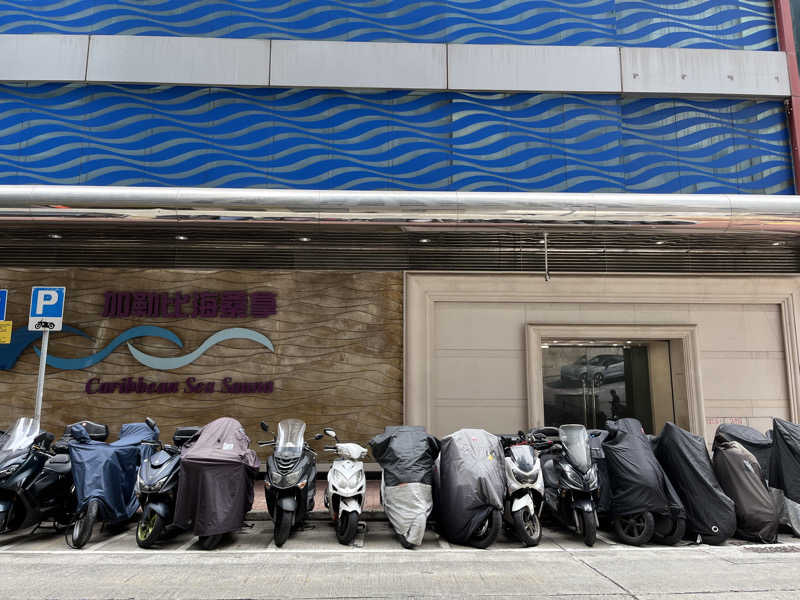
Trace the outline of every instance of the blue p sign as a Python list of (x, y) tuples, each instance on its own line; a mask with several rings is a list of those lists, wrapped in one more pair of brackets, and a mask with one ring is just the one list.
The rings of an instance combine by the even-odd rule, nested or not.
[(5, 321), (8, 290), (6, 289), (0, 289), (0, 321)]
[(32, 290), (28, 329), (32, 331), (39, 330), (61, 331), (62, 327), (66, 287), (33, 287)]

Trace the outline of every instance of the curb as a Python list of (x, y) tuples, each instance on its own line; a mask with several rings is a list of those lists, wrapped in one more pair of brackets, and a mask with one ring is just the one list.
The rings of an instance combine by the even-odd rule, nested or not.
[[(387, 519), (384, 511), (368, 510), (361, 513), (359, 521), (386, 521)], [(270, 521), (271, 519), (267, 511), (250, 511), (245, 515), (245, 520), (252, 521)], [(308, 520), (315, 521), (331, 521), (330, 514), (326, 511), (314, 511), (307, 516)]]

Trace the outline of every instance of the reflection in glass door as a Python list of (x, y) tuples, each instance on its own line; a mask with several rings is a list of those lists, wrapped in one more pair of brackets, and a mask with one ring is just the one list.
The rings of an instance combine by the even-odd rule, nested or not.
[(560, 345), (552, 343), (543, 345), (544, 409), (545, 425), (556, 426), (567, 423), (583, 423), (588, 429), (604, 428), (607, 420), (633, 416), (640, 420), (647, 432), (652, 432), (652, 409), (650, 397), (647, 347), (621, 343), (611, 343), (607, 345)]

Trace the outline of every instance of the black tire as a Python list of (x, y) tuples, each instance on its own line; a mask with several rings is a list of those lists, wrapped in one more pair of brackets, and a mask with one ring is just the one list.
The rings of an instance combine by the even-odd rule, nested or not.
[(542, 535), (542, 528), (538, 516), (526, 506), (512, 513), (514, 525), (514, 533), (519, 540), (527, 547), (533, 547), (539, 545)]
[(100, 506), (98, 500), (93, 499), (89, 501), (85, 511), (75, 522), (73, 526), (72, 543), (73, 547), (78, 548), (84, 547), (91, 537), (93, 527), (97, 519)]
[(655, 520), (651, 512), (647, 511), (646, 512), (620, 517), (614, 518), (614, 529), (619, 540), (626, 544), (636, 546), (640, 546), (651, 541), (655, 530)]
[(358, 513), (351, 511), (344, 511), (339, 517), (336, 528), (336, 537), (340, 544), (349, 545), (354, 541), (358, 528)]
[(206, 550), (212, 550), (216, 548), (219, 544), (222, 539), (223, 534), (215, 534), (217, 535), (201, 536), (199, 538), (199, 544), (201, 549)]
[(588, 512), (581, 511), (582, 518), (583, 540), (587, 546), (591, 547), (595, 544), (597, 535), (597, 525), (594, 511)]
[(294, 515), (294, 511), (285, 511), (278, 509), (276, 512), (277, 519), (274, 525), (274, 540), (277, 547), (281, 547), (286, 542), (290, 535), (292, 523)]
[(485, 549), (492, 545), (498, 537), (502, 524), (502, 517), (500, 511), (493, 509), (490, 514), (470, 539), (470, 545), (479, 549)]
[(407, 540), (405, 536), (398, 534), (397, 538), (398, 537), (401, 544), (405, 549), (414, 549), (418, 546), (417, 545)]
[(593, 378), (595, 385), (599, 386), (603, 384), (605, 380), (604, 374), (600, 373), (596, 373), (593, 377)]
[(143, 514), (137, 525), (136, 534), (136, 541), (138, 546), (145, 549), (151, 549), (161, 538), (166, 524), (164, 518), (153, 510), (150, 509), (148, 517)]
[(662, 525), (659, 518), (653, 538), (656, 543), (672, 546), (683, 540), (686, 530), (686, 522), (685, 518), (673, 519), (669, 517), (661, 517), (666, 522)]

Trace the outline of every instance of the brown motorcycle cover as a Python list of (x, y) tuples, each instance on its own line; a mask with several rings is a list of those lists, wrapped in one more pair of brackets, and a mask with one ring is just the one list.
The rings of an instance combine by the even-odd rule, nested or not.
[(260, 462), (255, 452), (249, 448), (250, 440), (240, 423), (236, 419), (224, 417), (207, 424), (181, 450), (181, 463), (174, 521), (176, 525), (193, 531), (196, 536), (209, 536), (235, 531), (241, 527), (247, 512), (251, 509), (254, 497), (253, 482), (258, 472)]

